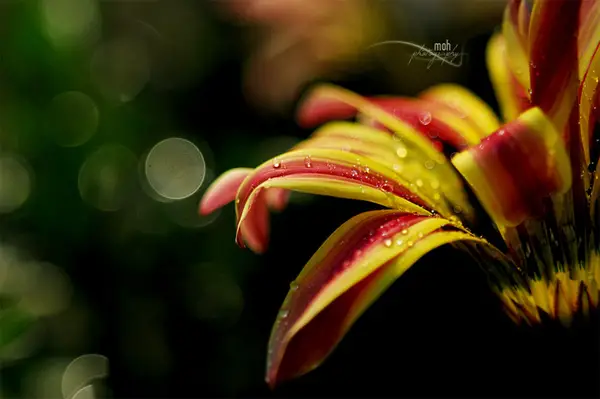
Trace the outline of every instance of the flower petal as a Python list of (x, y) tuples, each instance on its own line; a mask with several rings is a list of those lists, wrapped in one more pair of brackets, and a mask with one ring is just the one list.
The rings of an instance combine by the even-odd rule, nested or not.
[(467, 120), (479, 130), (479, 138), (483, 138), (492, 133), (500, 127), (500, 123), (493, 111), (488, 105), (470, 91), (460, 86), (452, 84), (441, 84), (433, 87), (420, 94), (420, 98), (443, 104), (454, 110), (460, 117)]
[(517, 120), (506, 125), (497, 132), (482, 141), (480, 145), (457, 155), (452, 161), (456, 168), (460, 171), (471, 186), (486, 210), (499, 226), (513, 226), (519, 224), (528, 217), (538, 215), (544, 208), (542, 200), (553, 194), (566, 192), (571, 186), (571, 172), (570, 161), (561, 137), (551, 122), (538, 107), (524, 112)]
[[(531, 107), (527, 92), (519, 82), (510, 68), (508, 62), (509, 57), (505, 38), (500, 34), (495, 34), (490, 40), (488, 44), (486, 58), (492, 84), (497, 97), (504, 120), (509, 121), (516, 119), (522, 112)], [(522, 74), (527, 74), (526, 69), (520, 69)]]
[(587, 74), (593, 57), (597, 52), (597, 48), (600, 41), (600, 2), (593, 0), (582, 0), (579, 17), (578, 45), (579, 77), (583, 80), (584, 75)]
[(511, 72), (520, 85), (527, 93), (531, 87), (530, 76), (528, 72), (530, 67), (528, 53), (529, 49), (528, 42), (528, 38), (524, 26), (524, 22), (529, 20), (524, 12), (528, 11), (526, 7), (522, 8), (520, 4), (525, 3), (521, 0), (511, 0), (506, 9), (503, 20), (502, 29), (502, 34), (505, 44), (507, 57), (505, 58)]
[[(240, 228), (246, 223), (247, 215), (255, 205), (259, 193), (264, 189), (280, 188), (297, 191), (368, 201), (392, 208), (422, 212), (434, 211), (445, 217), (473, 221), (474, 213), (463, 190), (461, 184), (457, 185), (445, 175), (441, 174), (449, 164), (437, 165), (414, 161), (403, 163), (399, 157), (396, 165), (402, 167), (395, 171), (392, 165), (384, 164), (370, 157), (337, 149), (325, 149), (317, 147), (293, 150), (264, 163), (255, 170), (241, 185), (237, 196), (238, 234), (238, 244), (243, 245), (243, 233)], [(339, 145), (343, 146), (344, 140)]]
[[(559, 132), (566, 126), (577, 97), (578, 81), (579, 74), (577, 57), (578, 47), (577, 39), (579, 26), (579, 13), (582, 0), (540, 0), (534, 2), (529, 28), (531, 95), (532, 104), (541, 108), (553, 122)], [(512, 58), (514, 53), (508, 51)]]
[(596, 160), (600, 154), (598, 144), (594, 142), (595, 137), (593, 137), (596, 125), (600, 122), (600, 82), (600, 42), (598, 44), (583, 77), (579, 90), (579, 125), (583, 147), (585, 164), (589, 164), (592, 159)]
[[(423, 138), (433, 143), (422, 148), (432, 148), (441, 151), (445, 145), (449, 147), (447, 153), (451, 153), (461, 150), (466, 146), (478, 143), (480, 139), (491, 132), (488, 125), (482, 129), (468, 114), (476, 115), (479, 122), (486, 120), (484, 124), (495, 119), (493, 113), (479, 100), (465, 90), (448, 85), (440, 88), (439, 95), (426, 93), (419, 99), (399, 97), (384, 97), (362, 98), (355, 94), (336, 87), (323, 85), (314, 90), (304, 101), (298, 112), (299, 122), (307, 127), (334, 119), (347, 119), (359, 113), (359, 119), (362, 123), (382, 130), (395, 132), (405, 136), (421, 136), (417, 139), (423, 144)], [(395, 122), (389, 117), (394, 117), (401, 120)], [(465, 108), (460, 104), (467, 104), (472, 108)]]
[(210, 186), (207, 189), (200, 203), (199, 208), (200, 214), (205, 215), (209, 214), (222, 207), (235, 199), (237, 191), (243, 180), (254, 170), (250, 168), (234, 168), (224, 173), (212, 182)]
[(270, 338), (266, 380), (272, 387), (282, 381), (299, 376), (317, 367), (331, 352), (356, 320), (391, 284), (424, 255), (437, 247), (460, 240), (484, 241), (466, 233), (440, 230), (452, 223), (440, 218), (427, 218), (394, 211), (375, 211), (361, 214), (351, 219), (334, 232), (311, 259), (294, 282), (283, 304)]

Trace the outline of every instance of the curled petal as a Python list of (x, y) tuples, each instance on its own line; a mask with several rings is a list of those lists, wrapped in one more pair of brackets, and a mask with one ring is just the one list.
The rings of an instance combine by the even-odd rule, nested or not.
[(222, 207), (235, 199), (238, 188), (244, 180), (254, 169), (249, 168), (235, 168), (224, 173), (215, 180), (207, 189), (200, 203), (199, 210), (200, 214), (205, 215), (209, 214)]
[[(238, 227), (242, 228), (248, 214), (255, 205), (261, 190), (277, 188), (331, 196), (369, 201), (388, 207), (420, 213), (434, 211), (445, 217), (472, 221), (474, 214), (461, 185), (457, 186), (442, 173), (449, 164), (439, 165), (413, 161), (403, 164), (399, 158), (396, 171), (392, 165), (381, 163), (375, 158), (336, 149), (324, 149), (317, 146), (294, 150), (268, 161), (256, 169), (240, 186), (237, 205)], [(242, 236), (238, 233), (238, 243), (242, 244)], [(343, 146), (343, 139), (338, 145)]]
[(442, 245), (462, 240), (483, 241), (467, 233), (441, 229), (445, 226), (451, 227), (451, 222), (438, 218), (429, 218), (392, 211), (375, 211), (358, 215), (341, 226), (322, 246), (311, 259), (294, 282), (283, 304), (270, 338), (266, 380), (272, 387), (282, 381), (299, 376), (317, 367), (331, 352), (356, 320), (390, 285), (425, 254)]
[(289, 200), (290, 192), (287, 190), (276, 188), (274, 188), (266, 191), (266, 200), (269, 208), (275, 211), (279, 211), (279, 212), (284, 210)]
[(571, 170), (569, 158), (560, 135), (553, 126), (552, 122), (547, 118), (539, 108), (532, 108), (518, 118), (487, 138), (479, 145), (457, 155), (452, 161), (471, 186), (484, 207), (500, 226), (513, 226), (522, 222), (525, 218), (539, 215), (544, 209), (543, 200), (551, 195), (566, 192), (571, 186)]

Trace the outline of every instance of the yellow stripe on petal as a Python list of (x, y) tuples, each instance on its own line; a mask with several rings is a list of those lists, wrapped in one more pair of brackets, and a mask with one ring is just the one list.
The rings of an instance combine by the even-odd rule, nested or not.
[(452, 84), (442, 84), (429, 89), (421, 93), (420, 97), (426, 99), (440, 102), (455, 110), (473, 123), (479, 129), (478, 140), (492, 133), (500, 127), (500, 122), (491, 108), (484, 102), (470, 91), (460, 86)]
[(502, 26), (502, 35), (505, 41), (506, 51), (507, 56), (505, 59), (508, 63), (510, 70), (521, 86), (527, 91), (530, 89), (531, 85), (530, 81), (528, 49), (525, 46), (527, 38), (521, 38), (518, 30), (518, 26), (515, 25), (516, 22), (511, 15), (511, 8), (510, 6), (506, 8)]
[(292, 285), (275, 324), (270, 338), (267, 371), (267, 380), (272, 386), (284, 380), (301, 375), (317, 367), (331, 352), (356, 320), (388, 287), (425, 254), (443, 245), (466, 240), (489, 246), (487, 242), (468, 233), (457, 231), (441, 231), (441, 227), (453, 225), (450, 221), (436, 218), (421, 218), (401, 214), (371, 212), (358, 216), (345, 223), (328, 239), (312, 258)]
[[(515, 119), (523, 110), (522, 101), (516, 94), (515, 82), (513, 79), (513, 74), (510, 70), (507, 61), (509, 56), (507, 50), (505, 40), (501, 34), (497, 33), (491, 39), (488, 44), (486, 52), (487, 65), (494, 90), (498, 99), (504, 121), (510, 121)], [(528, 70), (524, 73), (528, 74)]]
[[(447, 220), (439, 218), (431, 218), (423, 221), (414, 226), (410, 227), (406, 233), (402, 232), (391, 237), (392, 245), (388, 247), (384, 245), (371, 253), (367, 256), (363, 256), (359, 261), (355, 263), (337, 278), (334, 283), (326, 286), (289, 332), (289, 335), (293, 335), (302, 328), (328, 305), (358, 281), (362, 280), (372, 273), (378, 268), (402, 253), (407, 252), (414, 248), (422, 248), (418, 240), (423, 237), (442, 227), (451, 223)], [(397, 244), (401, 241), (400, 245)]]
[(308, 175), (293, 175), (288, 177), (271, 179), (261, 184), (257, 189), (279, 188), (303, 193), (328, 196), (340, 198), (359, 200), (367, 201), (393, 209), (424, 215), (431, 215), (431, 213), (423, 208), (401, 197), (395, 196), (378, 189), (372, 187), (348, 184), (348, 182), (337, 179), (329, 178), (318, 178)]
[(581, 5), (580, 12), (580, 24), (578, 34), (578, 46), (579, 76), (582, 81), (588, 69), (597, 47), (600, 42), (600, 2), (596, 0), (584, 0)]
[(579, 123), (586, 165), (590, 163), (591, 156), (590, 153), (590, 144), (593, 138), (594, 129), (596, 124), (599, 123), (595, 114), (599, 112), (594, 109), (598, 106), (600, 82), (600, 44), (599, 42), (594, 54), (586, 71), (580, 86), (579, 97), (579, 110), (580, 114)]

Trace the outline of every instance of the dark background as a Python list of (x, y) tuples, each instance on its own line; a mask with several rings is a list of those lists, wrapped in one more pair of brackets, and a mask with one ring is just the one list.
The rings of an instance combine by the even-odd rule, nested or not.
[[(85, 52), (60, 52), (53, 48), (40, 29), (35, 6), (28, 2), (0, 4), (0, 80), (2, 151), (21, 153), (35, 174), (35, 189), (22, 207), (0, 217), (1, 243), (18, 250), (22, 259), (49, 262), (65, 272), (72, 293), (69, 304), (54, 314), (26, 317), (23, 329), (2, 324), (3, 331), (15, 331), (12, 344), (26, 338), (21, 355), (2, 358), (0, 389), (2, 397), (55, 397), (59, 380), (50, 372), (79, 356), (96, 352), (108, 358), (109, 376), (94, 382), (99, 397), (325, 397), (329, 396), (448, 397), (599, 397), (598, 336), (595, 323), (572, 331), (518, 327), (505, 317), (484, 276), (469, 258), (446, 247), (428, 255), (396, 283), (355, 325), (330, 358), (316, 371), (270, 392), (264, 381), (266, 346), (272, 324), (291, 281), (322, 242), (346, 219), (374, 206), (336, 199), (298, 196), (283, 213), (272, 216), (272, 237), (268, 252), (260, 257), (234, 245), (235, 217), (232, 205), (226, 206), (215, 221), (199, 228), (181, 227), (167, 217), (173, 205), (144, 200), (140, 187), (130, 193), (120, 210), (105, 213), (84, 203), (76, 186), (79, 163), (105, 142), (121, 142), (140, 158), (154, 143), (179, 131), (203, 150), (211, 179), (232, 167), (256, 165), (311, 134), (295, 126), (292, 106), (283, 114), (268, 114), (243, 99), (241, 75), (246, 31), (220, 19), (208, 2), (166, 3), (129, 6), (129, 15), (170, 22), (174, 45), (157, 57), (165, 86), (148, 84), (132, 101), (118, 107), (101, 99), (101, 91), (89, 86)], [(56, 94), (66, 90), (82, 90), (97, 98), (101, 116), (97, 135), (77, 148), (59, 147), (45, 136), (44, 108)], [(366, 68), (335, 82), (363, 94), (416, 94), (414, 79), (445, 81), (442, 65), (412, 64), (408, 69), (412, 86), (404, 89), (389, 85), (391, 70), (376, 59), (365, 58)], [(451, 79), (468, 87), (497, 109), (484, 62), (485, 47), (494, 26), (485, 33), (468, 36), (465, 32), (445, 32), (441, 40), (461, 41), (468, 58)], [(102, 4), (105, 36), (127, 28), (116, 4)], [(196, 218), (195, 207), (210, 180), (208, 176), (199, 192), (184, 202), (185, 220)], [(19, 301), (4, 287), (1, 311), (8, 312)], [(176, 26), (188, 12), (202, 22), (194, 29)], [(193, 48), (194, 57), (182, 56)], [(407, 62), (399, 52), (397, 62)]]

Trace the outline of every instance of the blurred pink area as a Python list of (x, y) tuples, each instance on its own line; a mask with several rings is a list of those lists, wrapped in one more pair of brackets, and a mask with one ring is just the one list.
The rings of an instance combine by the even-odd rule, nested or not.
[[(467, 30), (493, 29), (495, 24), (500, 22), (505, 0), (499, 0), (310, 0), (223, 0), (217, 2), (219, 8), (236, 22), (256, 29), (252, 52), (245, 67), (244, 78), (245, 92), (250, 101), (262, 109), (279, 110), (295, 99), (304, 85), (316, 78), (335, 79), (353, 71), (359, 70), (370, 45), (386, 40), (420, 40), (432, 31), (441, 36), (450, 28), (463, 27)], [(380, 51), (378, 55), (392, 72), (392, 75), (401, 76), (406, 62), (393, 66), (396, 61)], [(451, 76), (457, 72), (447, 69), (443, 72)]]

